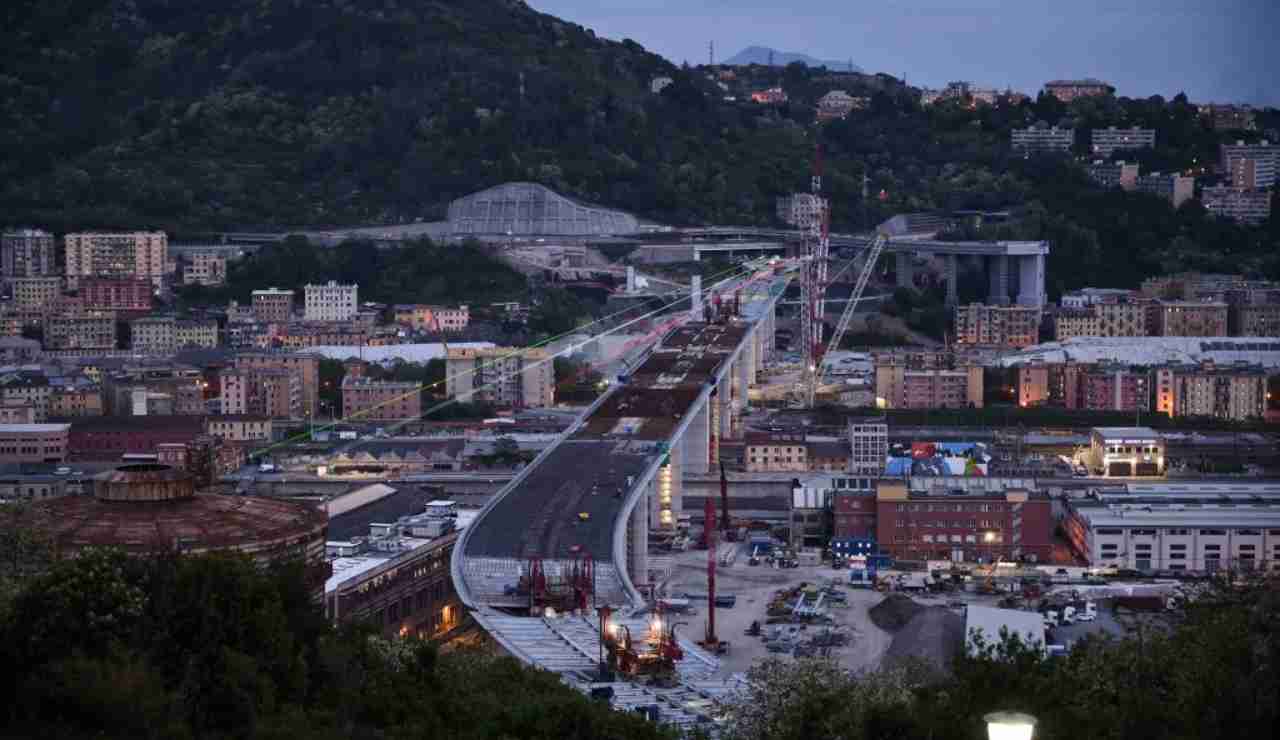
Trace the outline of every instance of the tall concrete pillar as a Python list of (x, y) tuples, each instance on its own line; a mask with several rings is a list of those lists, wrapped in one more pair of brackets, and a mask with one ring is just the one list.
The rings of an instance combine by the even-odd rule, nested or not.
[(693, 275), (691, 281), (691, 312), (690, 316), (692, 322), (701, 322), (704, 320), (701, 279), (701, 275)]
[(1017, 301), (1019, 305), (1039, 307), (1043, 307), (1045, 300), (1045, 290), (1044, 286), (1045, 274), (1045, 260), (1044, 255), (1037, 254), (1018, 257), (1018, 283), (1019, 287)]
[(738, 410), (737, 425), (735, 436), (740, 436), (741, 420), (749, 410), (749, 390), (752, 383), (752, 367), (747, 363), (740, 361), (735, 369), (736, 378), (740, 391), (735, 398), (735, 404)]
[(958, 302), (958, 271), (957, 256), (953, 254), (949, 254), (943, 256), (944, 262), (944, 268), (946, 284), (946, 297), (945, 302), (947, 306), (955, 306)]
[(988, 273), (989, 283), (988, 304), (995, 305), (1009, 305), (1009, 257), (1005, 255), (996, 255), (988, 258)]
[[(649, 583), (648, 562), (648, 548), (649, 520), (647, 508), (638, 505), (632, 510), (630, 525), (630, 536), (629, 569), (632, 582), (643, 590), (642, 584)], [(650, 483), (651, 488), (656, 483)]]
[(718, 392), (719, 414), (718, 440), (722, 443), (733, 436), (733, 422), (735, 410), (735, 398), (737, 394), (735, 375), (731, 368), (722, 381)]
[(669, 451), (667, 464), (660, 468), (656, 477), (657, 482), (653, 495), (649, 497), (650, 527), (658, 529), (674, 529), (679, 516), (683, 509), (683, 480), (684, 472), (683, 457), (684, 451), (682, 445), (674, 445)]
[(695, 414), (693, 419), (685, 431), (681, 443), (684, 447), (683, 458), (686, 471), (693, 474), (706, 474), (710, 468), (710, 404), (704, 404)]
[(913, 255), (909, 252), (897, 252), (895, 254), (897, 281), (897, 286), (910, 288), (914, 287), (913, 274)]

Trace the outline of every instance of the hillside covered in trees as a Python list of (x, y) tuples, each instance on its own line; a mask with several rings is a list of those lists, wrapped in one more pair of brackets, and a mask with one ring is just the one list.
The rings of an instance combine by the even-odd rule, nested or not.
[[(179, 234), (215, 230), (392, 223), (439, 219), (450, 199), (506, 180), (536, 180), (568, 195), (621, 208), (670, 224), (772, 224), (776, 197), (806, 187), (815, 144), (822, 139), (835, 230), (860, 229), (903, 211), (1011, 208), (1015, 221), (999, 235), (1053, 240), (1052, 292), (1088, 285), (1128, 285), (1148, 274), (1173, 269), (1239, 270), (1280, 278), (1280, 212), (1260, 228), (1218, 222), (1192, 202), (1177, 212), (1155, 196), (1098, 190), (1069, 159), (1024, 159), (1009, 148), (1010, 130), (1041, 121), (1077, 129), (1076, 155), (1087, 154), (1089, 129), (1112, 125), (1156, 128), (1156, 150), (1115, 155), (1139, 159), (1145, 171), (1197, 170), (1215, 161), (1219, 142), (1262, 135), (1211, 131), (1185, 98), (1085, 98), (1066, 105), (1049, 96), (996, 107), (949, 102), (922, 108), (913, 92), (893, 77), (804, 67), (678, 68), (630, 41), (613, 42), (512, 0), (14, 0), (0, 7), (0, 208), (8, 225), (36, 225), (51, 229), (153, 227)], [(869, 98), (869, 105), (842, 120), (817, 125), (815, 102), (833, 88)], [(787, 91), (790, 100), (774, 107), (750, 102), (750, 91), (775, 85)], [(1280, 113), (1262, 111), (1259, 128), (1280, 128)], [(674, 80), (656, 95), (649, 86), (657, 76)], [(871, 198), (861, 197), (864, 173)]]

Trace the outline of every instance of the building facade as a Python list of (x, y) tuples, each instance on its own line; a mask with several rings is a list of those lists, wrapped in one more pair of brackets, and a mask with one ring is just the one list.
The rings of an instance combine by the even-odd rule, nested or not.
[(984, 402), (983, 367), (955, 364), (944, 367), (918, 368), (892, 360), (883, 361), (878, 359), (875, 366), (877, 406), (893, 409), (963, 408), (971, 407), (981, 408)]
[(304, 287), (304, 319), (308, 321), (347, 321), (353, 318), (358, 310), (358, 285), (340, 285), (335, 280), (323, 285), (313, 285), (309, 284)]
[(66, 387), (52, 389), (48, 399), (48, 415), (53, 418), (71, 418), (91, 416), (99, 416), (103, 414), (103, 398), (100, 388), (94, 386), (74, 388)]
[(420, 330), (456, 333), (465, 330), (469, 324), (470, 318), (469, 306), (463, 305), (456, 308), (423, 304), (401, 304), (394, 307), (394, 322)]
[(421, 384), (414, 382), (375, 381), (365, 377), (344, 377), (342, 384), (342, 414), (345, 419), (363, 421), (400, 421), (421, 419)]
[(1268, 189), (1247, 189), (1224, 186), (1203, 188), (1202, 199), (1205, 209), (1214, 215), (1240, 223), (1259, 224), (1271, 216), (1272, 192)]
[(1033, 126), (1023, 129), (1014, 129), (1011, 134), (1011, 140), (1012, 148), (1016, 151), (1029, 154), (1039, 152), (1069, 152), (1073, 146), (1075, 134), (1074, 129), (1060, 129), (1056, 127)]
[(23, 423), (25, 424), (0, 424), (0, 463), (61, 463), (67, 459), (70, 424), (65, 423), (45, 424)]
[(1122, 130), (1112, 126), (1104, 129), (1093, 129), (1091, 133), (1093, 154), (1102, 157), (1110, 157), (1116, 150), (1133, 150), (1155, 147), (1156, 133), (1154, 129), (1146, 129), (1135, 127)]
[(167, 235), (163, 232), (133, 232), (129, 233), (70, 233), (64, 237), (66, 274), (69, 287), (77, 287), (79, 280), (88, 277), (144, 278), (157, 288), (161, 287), (167, 266), (168, 252)]
[(1280, 167), (1280, 147), (1264, 140), (1256, 144), (1247, 144), (1242, 139), (1233, 144), (1219, 144), (1219, 172), (1229, 175), (1237, 170), (1239, 159), (1252, 160), (1252, 188), (1268, 188), (1275, 184)]
[(205, 430), (208, 435), (230, 442), (244, 443), (269, 442), (273, 437), (273, 421), (269, 417), (249, 415), (213, 415), (205, 418)]
[(1121, 366), (1099, 365), (1085, 370), (1079, 380), (1082, 403), (1079, 408), (1096, 411), (1147, 411), (1151, 409), (1152, 384), (1151, 374), (1144, 370)]
[(44, 322), (44, 349), (62, 350), (69, 349), (115, 349), (117, 340), (117, 329), (115, 316), (109, 312), (87, 312), (77, 315), (49, 315)]
[(554, 406), (554, 374), (549, 352), (542, 349), (495, 348), (450, 349), (446, 363), (446, 386), (448, 396), (464, 402), (485, 402), (505, 407), (526, 408)]
[(850, 462), (848, 472), (857, 475), (879, 476), (883, 474), (888, 450), (888, 428), (885, 418), (880, 417), (850, 419), (848, 423), (848, 434), (850, 442)]
[(266, 323), (272, 323), (276, 322), (285, 323), (292, 319), (294, 294), (293, 290), (283, 290), (275, 288), (264, 289), (252, 291), (251, 298), (252, 311), (255, 318), (259, 321)]
[(1056, 80), (1045, 83), (1044, 92), (1057, 98), (1062, 102), (1067, 103), (1081, 97), (1104, 96), (1113, 92), (1110, 84), (1104, 81), (1092, 78), (1073, 80)]
[(236, 368), (222, 370), (219, 375), (221, 394), (221, 414), (235, 416), (262, 416), (274, 419), (295, 419), (304, 417), (302, 385), (301, 376), (289, 370), (276, 368)]
[(144, 317), (134, 320), (130, 323), (131, 339), (131, 346), (135, 351), (150, 354), (172, 354), (176, 348), (174, 328), (177, 320), (172, 317)]
[(1166, 448), (1164, 439), (1154, 430), (1144, 427), (1098, 427), (1090, 430), (1090, 448), (1088, 452), (1089, 468), (1095, 473), (1107, 477), (1156, 477), (1164, 475), (1166, 465), (1165, 458)]
[(1092, 163), (1088, 169), (1090, 179), (1102, 187), (1107, 188), (1118, 187), (1126, 191), (1131, 191), (1136, 188), (1140, 170), (1139, 164), (1122, 161), (1111, 162), (1099, 160)]
[(903, 560), (950, 560), (954, 562), (993, 562), (998, 559), (1009, 561), (1050, 562), (1052, 557), (1054, 522), (1049, 499), (1044, 493), (1012, 489), (997, 493), (968, 492), (959, 494), (910, 491), (904, 483), (879, 481), (876, 492), (876, 539), (881, 551)]
[(56, 255), (56, 244), (52, 235), (40, 229), (22, 229), (3, 232), (0, 236), (0, 277), (5, 279), (46, 277), (55, 274), (58, 270)]
[(1244, 572), (1280, 570), (1280, 501), (1273, 492), (1252, 492), (1201, 494), (1165, 491), (1157, 495), (1102, 493), (1098, 498), (1069, 500), (1063, 526), (1074, 550), (1092, 566), (1133, 569), (1145, 572), (1164, 571), (1211, 574), (1230, 570)]
[(973, 303), (966, 306), (956, 306), (954, 320), (955, 341), (959, 345), (1020, 348), (1038, 343), (1041, 309), (1033, 306), (1001, 306)]
[(1250, 105), (1222, 105), (1208, 104), (1199, 106), (1200, 116), (1216, 131), (1253, 131), (1257, 129), (1255, 112)]
[(1260, 366), (1241, 365), (1231, 366), (1216, 366), (1211, 363), (1199, 365), (1163, 367), (1156, 370), (1156, 410), (1171, 417), (1206, 417), (1242, 421), (1263, 418), (1267, 404), (1267, 372)]
[(1194, 190), (1195, 178), (1176, 174), (1164, 174), (1157, 171), (1146, 175), (1140, 175), (1137, 179), (1137, 190), (1163, 198), (1169, 201), (1175, 209), (1194, 197)]
[(189, 255), (183, 273), (183, 283), (187, 285), (197, 284), (207, 286), (217, 286), (225, 283), (227, 274), (227, 258), (223, 255), (207, 252), (196, 252)]
[(52, 307), (62, 295), (62, 279), (58, 277), (20, 277), (11, 279), (14, 305), (18, 310), (42, 312)]
[(246, 352), (236, 356), (234, 365), (238, 369), (280, 369), (289, 371), (298, 375), (302, 394), (302, 415), (313, 417), (318, 416), (319, 406), (319, 369), (320, 355), (305, 353)]
[(81, 278), (78, 285), (79, 295), (85, 310), (96, 311), (144, 312), (150, 311), (153, 293), (152, 285), (148, 280), (132, 278), (94, 278)]
[(1148, 333), (1153, 336), (1220, 337), (1228, 336), (1229, 309), (1227, 303), (1213, 302), (1157, 300), (1148, 305)]

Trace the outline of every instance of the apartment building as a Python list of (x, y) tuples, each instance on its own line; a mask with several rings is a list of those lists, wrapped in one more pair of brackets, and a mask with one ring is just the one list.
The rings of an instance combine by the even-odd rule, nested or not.
[(154, 288), (149, 280), (138, 278), (104, 278), (95, 277), (79, 279), (78, 294), (85, 310), (91, 311), (144, 312), (150, 311)]
[(1081, 336), (1098, 336), (1105, 337), (1128, 336), (1146, 336), (1147, 313), (1145, 305), (1133, 300), (1113, 303), (1093, 303), (1083, 308), (1063, 308), (1056, 313), (1053, 320), (1055, 340), (1060, 341)]
[(71, 424), (0, 424), (0, 463), (61, 463), (67, 459), (68, 441)]
[(0, 403), (0, 425), (7, 424), (28, 424), (37, 422), (35, 407), (31, 404), (14, 401)]
[(1093, 154), (1105, 158), (1110, 157), (1116, 150), (1133, 150), (1155, 147), (1156, 133), (1154, 129), (1145, 129), (1137, 127), (1122, 129), (1113, 126), (1103, 129), (1093, 129), (1091, 133)]
[(1280, 298), (1274, 302), (1232, 305), (1230, 309), (1230, 335), (1248, 337), (1275, 337), (1280, 336)]
[(469, 306), (461, 305), (455, 308), (423, 304), (399, 304), (394, 307), (394, 322), (424, 331), (439, 331), (449, 333), (457, 333), (466, 329), (470, 320)]
[(224, 415), (209, 415), (205, 420), (205, 430), (206, 434), (231, 442), (270, 442), (273, 437), (273, 422), (271, 418), (265, 416), (245, 415)]
[(1085, 308), (1091, 305), (1117, 303), (1131, 301), (1138, 297), (1137, 292), (1129, 289), (1097, 288), (1088, 287), (1062, 294), (1060, 303), (1063, 307), (1078, 308)]
[(1205, 209), (1214, 215), (1232, 220), (1238, 223), (1260, 224), (1271, 216), (1272, 194), (1271, 189), (1245, 189), (1225, 186), (1205, 187), (1202, 191), (1202, 201)]
[(1250, 105), (1224, 105), (1209, 104), (1199, 106), (1200, 116), (1216, 131), (1253, 131), (1257, 129), (1255, 112)]
[(1096, 497), (1067, 500), (1063, 527), (1073, 547), (1091, 566), (1152, 571), (1176, 571), (1211, 574), (1229, 570), (1243, 572), (1280, 570), (1280, 499), (1272, 491), (1157, 491), (1149, 493), (1105, 492)]
[(176, 318), (162, 316), (138, 318), (130, 322), (131, 342), (131, 348), (138, 352), (166, 355), (172, 354), (176, 350), (175, 335)]
[(1237, 171), (1238, 161), (1242, 159), (1252, 160), (1250, 187), (1259, 189), (1268, 188), (1275, 184), (1280, 167), (1280, 147), (1265, 139), (1255, 144), (1246, 144), (1242, 139), (1233, 144), (1219, 144), (1219, 172), (1229, 175)]
[(293, 353), (256, 352), (252, 353), (241, 353), (235, 357), (235, 369), (281, 369), (299, 375), (302, 397), (302, 416), (317, 417), (319, 408), (319, 369), (320, 355), (305, 353)]
[(1039, 125), (1021, 129), (1014, 129), (1011, 133), (1011, 145), (1015, 151), (1027, 154), (1041, 152), (1069, 152), (1073, 146), (1075, 134), (1074, 129), (1060, 129), (1056, 126), (1052, 127)]
[(43, 341), (46, 350), (91, 349), (116, 349), (117, 331), (115, 315), (109, 312), (87, 311), (81, 314), (67, 315), (60, 314), (47, 316), (43, 323), (44, 330)]
[(13, 290), (13, 299), (14, 307), (21, 311), (43, 312), (51, 308), (62, 296), (62, 278), (55, 277), (24, 277), (14, 278), (10, 280)]
[(1222, 337), (1228, 335), (1228, 321), (1229, 311), (1227, 303), (1214, 301), (1207, 302), (1193, 301), (1157, 300), (1147, 305), (1147, 324), (1148, 334), (1153, 336)]
[(809, 470), (808, 447), (803, 434), (755, 433), (748, 433), (745, 440), (743, 456), (746, 472), (801, 472)]
[(983, 403), (982, 367), (963, 367), (951, 370), (910, 370), (900, 366), (878, 366), (876, 368), (877, 404), (887, 408), (905, 408), (912, 409), (981, 407)]
[(1033, 306), (1002, 306), (975, 303), (965, 306), (956, 306), (954, 318), (955, 341), (959, 345), (1020, 348), (1038, 343), (1041, 309)]
[(168, 261), (167, 236), (164, 232), (133, 232), (129, 233), (71, 233), (64, 236), (66, 274), (69, 287), (75, 288), (84, 277), (144, 278), (156, 288), (161, 287)]
[(358, 310), (358, 285), (341, 285), (332, 280), (323, 285), (313, 285), (309, 284), (304, 287), (304, 319), (308, 321), (347, 321), (355, 317)]
[(1096, 160), (1088, 168), (1088, 173), (1091, 180), (1100, 186), (1106, 188), (1118, 187), (1126, 191), (1132, 191), (1136, 189), (1141, 166), (1137, 163), (1128, 163), (1123, 160), (1112, 162)]
[(887, 424), (885, 417), (865, 417), (848, 419), (848, 433), (850, 448), (848, 472), (857, 475), (878, 476), (883, 474), (888, 450)]
[(213, 319), (191, 319), (189, 320), (178, 320), (174, 326), (174, 341), (177, 349), (192, 348), (215, 348), (219, 346), (219, 333), (217, 321)]
[(294, 295), (293, 290), (283, 290), (272, 287), (267, 289), (255, 290), (251, 294), (251, 303), (253, 315), (258, 321), (266, 323), (287, 323), (292, 319)]
[(236, 368), (222, 370), (219, 375), (221, 390), (221, 415), (248, 415), (263, 416), (275, 419), (289, 419), (302, 418), (304, 413), (302, 383), (300, 374), (290, 370), (275, 368)]
[(223, 255), (207, 252), (196, 252), (189, 255), (183, 273), (183, 284), (190, 285), (218, 286), (225, 283), (227, 275), (227, 258)]
[(998, 558), (1010, 561), (1051, 562), (1054, 524), (1050, 500), (1043, 492), (1014, 489), (993, 493), (971, 493), (957, 494), (946, 491), (910, 491), (905, 483), (882, 480), (876, 486), (876, 540), (881, 550), (899, 559), (920, 560), (950, 560), (954, 562), (995, 562)]
[(104, 413), (102, 392), (98, 386), (90, 387), (61, 387), (52, 389), (48, 397), (48, 413), (50, 418), (72, 418), (94, 416), (100, 416)]
[(365, 377), (348, 377), (342, 380), (342, 414), (345, 419), (367, 422), (416, 420), (421, 418), (421, 384), (414, 382), (375, 381)]
[(1240, 421), (1263, 418), (1267, 403), (1267, 373), (1262, 367), (1244, 364), (1228, 366), (1215, 366), (1212, 362), (1206, 364), (1163, 367), (1156, 370), (1156, 410), (1172, 417), (1207, 417)]
[(1044, 92), (1057, 98), (1062, 102), (1068, 103), (1080, 97), (1104, 96), (1113, 92), (1110, 84), (1104, 81), (1092, 78), (1070, 80), (1055, 80), (1044, 83)]
[(549, 353), (542, 349), (495, 348), (450, 349), (446, 362), (446, 388), (448, 396), (464, 402), (485, 402), (504, 407), (525, 408), (554, 406), (554, 375)]
[(0, 277), (5, 279), (46, 277), (55, 274), (58, 269), (56, 257), (56, 244), (51, 234), (40, 229), (22, 229), (10, 231), (6, 231), (0, 234)]
[(1176, 210), (1184, 203), (1194, 197), (1195, 178), (1176, 174), (1165, 174), (1158, 172), (1153, 172), (1146, 175), (1141, 175), (1137, 178), (1136, 187), (1138, 191), (1148, 193), (1168, 200)]
[(1079, 408), (1097, 411), (1147, 411), (1151, 410), (1152, 384), (1151, 373), (1143, 369), (1104, 364), (1087, 368), (1078, 379), (1081, 402)]

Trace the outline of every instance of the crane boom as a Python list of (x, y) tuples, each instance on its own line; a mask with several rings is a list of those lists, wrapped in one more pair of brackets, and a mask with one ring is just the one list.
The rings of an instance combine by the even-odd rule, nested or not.
[[(871, 243), (866, 256), (866, 261), (857, 279), (853, 290), (835, 329), (832, 337), (828, 345), (829, 349), (838, 350), (840, 343), (850, 324), (857, 305), (860, 300), (878, 259), (887, 241), (886, 235), (878, 231)], [(819, 377), (824, 374), (821, 365), (814, 374)]]

